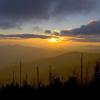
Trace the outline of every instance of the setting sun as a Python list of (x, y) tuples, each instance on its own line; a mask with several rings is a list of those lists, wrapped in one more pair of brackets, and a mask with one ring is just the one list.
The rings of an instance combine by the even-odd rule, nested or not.
[(64, 38), (62, 37), (52, 37), (48, 39), (49, 42), (54, 43), (60, 42), (63, 41)]
[(51, 38), (47, 41), (54, 43), (58, 41), (58, 39), (56, 38)]

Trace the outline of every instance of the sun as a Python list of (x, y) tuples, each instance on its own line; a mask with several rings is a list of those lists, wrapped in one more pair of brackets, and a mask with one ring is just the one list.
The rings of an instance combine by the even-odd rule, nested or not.
[(56, 38), (49, 38), (48, 42), (49, 41), (50, 42), (55, 43), (59, 40)]
[(57, 43), (63, 41), (64, 38), (62, 37), (52, 37), (47, 40), (52, 43)]

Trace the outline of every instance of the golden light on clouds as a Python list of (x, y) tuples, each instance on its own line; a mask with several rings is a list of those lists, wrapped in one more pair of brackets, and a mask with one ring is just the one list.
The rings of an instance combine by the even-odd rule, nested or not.
[(53, 32), (60, 33), (60, 30), (55, 29), (54, 31), (53, 29)]
[(9, 38), (7, 39), (0, 39), (0, 45), (19, 45), (26, 46), (35, 47), (47, 49), (54, 49), (52, 50), (56, 49), (59, 49), (64, 51), (64, 48), (66, 50), (70, 50), (68, 49), (73, 50), (78, 48), (76, 47), (89, 46), (91, 45), (96, 46), (100, 46), (100, 42), (87, 42), (89, 41), (86, 42), (74, 41), (74, 37), (75, 38), (77, 37), (65, 36), (51, 36), (50, 38), (44, 39), (38, 38), (34, 38), (24, 39), (18, 38), (14, 39), (16, 38), (12, 39), (14, 38), (10, 39)]

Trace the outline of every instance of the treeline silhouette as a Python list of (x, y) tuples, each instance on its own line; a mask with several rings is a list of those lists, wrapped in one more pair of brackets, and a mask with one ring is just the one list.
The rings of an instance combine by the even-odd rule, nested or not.
[[(19, 99), (20, 98), (37, 99), (54, 99), (65, 99), (69, 98), (80, 99), (87, 99), (87, 98), (91, 99), (95, 98), (93, 99), (99, 98), (100, 100), (100, 61), (98, 60), (95, 65), (94, 67), (94, 71), (93, 80), (88, 82), (83, 83), (83, 55), (81, 55), (80, 76), (80, 81), (77, 76), (76, 74), (75, 76), (75, 72), (71, 77), (70, 75), (69, 79), (63, 82), (59, 77), (53, 75), (52, 72), (52, 66), (49, 66), (49, 84), (47, 85), (42, 84), (39, 78), (39, 68), (37, 65), (37, 86), (30, 84), (28, 84), (27, 76), (26, 74), (26, 78), (22, 83), (21, 74), (21, 61), (20, 64), (20, 83), (15, 82), (14, 76), (14, 72), (13, 75), (13, 79), (11, 83), (4, 85), (3, 84), (0, 88), (0, 97), (5, 98), (9, 98), (9, 97), (13, 99), (15, 98)], [(88, 74), (89, 72), (89, 71), (85, 73)], [(86, 76), (86, 81), (88, 80)]]

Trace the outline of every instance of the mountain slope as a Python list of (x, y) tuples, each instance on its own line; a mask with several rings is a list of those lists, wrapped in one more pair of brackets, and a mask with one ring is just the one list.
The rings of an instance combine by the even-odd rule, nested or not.
[[(38, 60), (30, 62), (26, 63), (28, 62), (21, 62), (22, 64), (22, 76), (24, 80), (26, 72), (29, 76), (29, 80), (32, 80), (34, 77), (34, 81), (36, 81), (37, 76), (35, 75), (37, 75), (37, 71), (36, 70), (38, 65), (39, 69), (40, 79), (44, 82), (46, 83), (48, 79), (48, 76), (49, 66), (52, 66), (52, 71), (53, 75), (57, 75), (58, 76), (63, 77), (64, 80), (68, 78), (71, 74), (72, 76), (73, 69), (74, 71), (76, 66), (76, 71), (78, 74), (79, 77), (80, 75), (80, 58), (81, 54), (78, 52), (72, 52), (68, 53), (65, 53), (61, 55), (49, 58), (45, 58)], [(84, 53), (83, 56), (83, 69), (84, 71), (83, 72), (85, 76), (85, 72), (87, 64), (90, 64), (88, 65), (89, 69), (89, 76), (93, 70), (95, 63), (95, 62), (99, 57), (100, 59), (100, 53)], [(18, 82), (19, 78), (19, 73), (20, 63), (18, 62), (19, 63), (14, 63), (12, 67), (12, 65), (10, 65), (4, 69), (0, 71), (0, 72), (3, 76), (3, 78), (2, 77), (1, 75), (0, 79), (5, 79), (4, 78), (4, 76), (6, 80), (8, 76), (11, 80), (12, 76), (12, 72), (14, 71), (16, 75), (16, 79)]]
[(57, 51), (52, 51), (40, 48), (32, 47), (25, 46), (15, 45), (0, 45), (0, 68), (5, 67), (3, 66), (7, 66), (14, 63), (18, 63), (21, 59), (23, 62), (28, 62), (32, 61), (46, 58), (51, 57), (59, 54), (55, 52)]

